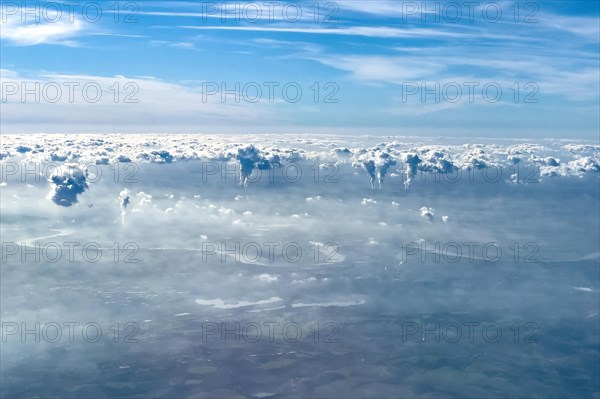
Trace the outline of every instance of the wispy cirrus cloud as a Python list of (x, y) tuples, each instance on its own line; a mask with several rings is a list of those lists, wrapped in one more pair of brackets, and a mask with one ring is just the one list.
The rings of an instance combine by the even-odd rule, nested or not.
[(400, 84), (404, 81), (418, 79), (422, 79), (442, 72), (445, 68), (442, 64), (430, 61), (415, 59), (408, 59), (401, 57), (390, 57), (375, 55), (322, 55), (318, 57), (312, 56), (307, 57), (328, 66), (345, 71), (350, 73), (352, 77), (359, 80), (372, 81), (379, 81)]
[[(379, 55), (360, 55), (308, 53), (302, 57), (348, 73), (350, 78), (359, 82), (379, 82), (383, 84), (401, 85), (414, 82), (428, 84), (431, 88), (436, 82), (440, 84), (472, 82), (482, 85), (492, 82), (499, 84), (507, 90), (516, 83), (521, 85), (532, 84), (539, 88), (540, 95), (558, 95), (571, 101), (588, 101), (597, 99), (600, 88), (600, 81), (598, 77), (597, 60), (584, 60), (576, 65), (568, 60), (532, 55), (523, 55), (520, 61), (511, 62), (506, 60), (504, 54), (490, 54), (485, 58), (461, 57), (458, 50), (452, 55), (445, 50), (423, 53), (385, 56)], [(463, 70), (463, 75), (457, 75), (456, 70)]]
[(266, 120), (275, 122), (283, 120), (281, 112), (276, 111), (281, 102), (276, 99), (272, 102), (263, 96), (255, 103), (244, 101), (237, 102), (230, 97), (226, 102), (220, 94), (206, 94), (201, 82), (168, 82), (152, 77), (103, 76), (79, 74), (39, 74), (25, 76), (14, 70), (0, 69), (0, 84), (2, 88), (2, 117), (0, 121), (3, 131), (31, 131), (36, 129), (58, 131), (71, 131), (76, 128), (94, 132), (132, 130), (139, 131), (171, 131), (175, 128), (193, 132), (211, 126), (244, 126)]
[(198, 26), (182, 25), (178, 27), (185, 29), (227, 31), (242, 31), (270, 33), (293, 33), (317, 35), (355, 36), (377, 38), (417, 38), (440, 39), (467, 39), (480, 38), (509, 40), (524, 39), (517, 36), (490, 33), (483, 31), (479, 31), (459, 32), (441, 29), (427, 28), (400, 28), (381, 26), (382, 27), (368, 26), (353, 26), (341, 28), (323, 28), (284, 26), (273, 27), (269, 26), (224, 26), (220, 25), (214, 26)]
[(541, 26), (547, 29), (552, 30), (566, 32), (589, 40), (593, 42), (598, 42), (600, 39), (600, 19), (595, 17), (562, 16), (553, 14), (545, 14), (540, 17), (540, 22)]

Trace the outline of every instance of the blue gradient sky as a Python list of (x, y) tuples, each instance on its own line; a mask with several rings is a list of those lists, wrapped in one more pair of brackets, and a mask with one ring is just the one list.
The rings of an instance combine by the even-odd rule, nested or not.
[[(318, 2), (319, 14), (315, 16), (315, 2), (180, 2), (176, 1), (98, 2), (60, 3), (28, 3), (29, 13), (20, 7), (22, 3), (2, 1), (1, 60), (3, 90), (2, 132), (165, 132), (234, 133), (279, 132), (518, 137), (598, 138), (600, 114), (599, 5), (598, 1), (490, 2), (423, 2), (338, 0)], [(27, 82), (99, 82), (105, 88), (135, 82), (137, 104), (108, 101), (94, 103), (31, 101), (17, 95), (6, 96), (7, 84)], [(258, 103), (217, 94), (202, 95), (213, 82), (231, 89), (254, 82), (264, 88)], [(303, 90), (299, 102), (284, 98), (281, 87), (291, 82)], [(279, 83), (270, 102), (264, 82)], [(484, 85), (492, 85), (487, 97), (481, 92)], [(95, 23), (97, 5), (102, 6), (102, 14)]]

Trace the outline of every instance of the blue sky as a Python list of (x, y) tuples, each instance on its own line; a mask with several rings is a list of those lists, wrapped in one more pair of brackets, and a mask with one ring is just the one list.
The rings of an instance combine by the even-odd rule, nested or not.
[[(1, 49), (2, 89), (2, 131), (8, 133), (47, 132), (349, 133), (353, 134), (584, 138), (599, 139), (600, 45), (599, 1), (491, 2), (425, 2), (340, 0), (315, 2), (181, 2), (177, 1), (81, 2), (74, 6), (61, 2), (2, 2)], [(103, 89), (99, 102), (88, 102), (78, 88), (90, 82)], [(24, 95), (23, 88), (40, 82), (40, 98)], [(52, 90), (59, 86), (60, 101), (48, 101), (44, 87)], [(71, 101), (67, 100), (67, 82), (79, 82)], [(240, 101), (232, 94), (222, 95), (222, 88), (237, 91)]]

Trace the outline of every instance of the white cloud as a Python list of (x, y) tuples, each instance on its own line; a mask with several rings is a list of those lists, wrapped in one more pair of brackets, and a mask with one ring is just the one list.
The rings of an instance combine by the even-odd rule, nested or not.
[[(112, 132), (136, 129), (143, 131), (153, 131), (177, 128), (195, 130), (209, 126), (244, 126), (253, 121), (267, 121), (271, 123), (281, 123), (283, 116), (275, 111), (279, 103), (260, 101), (256, 103), (228, 101), (222, 101), (220, 95), (203, 96), (201, 86), (191, 86), (184, 84), (167, 82), (151, 77), (140, 77), (49, 74), (25, 77), (14, 71), (3, 69), (0, 73), (0, 81), (3, 85), (3, 110), (2, 127), (4, 132), (17, 131), (73, 131), (102, 132), (106, 130)], [(24, 91), (33, 89), (37, 83), (38, 89), (33, 90), (37, 95), (24, 95)]]
[(34, 17), (25, 18), (25, 22), (21, 21), (24, 10), (17, 6), (15, 12), (7, 13), (4, 5), (0, 13), (0, 39), (9, 41), (11, 43), (18, 46), (29, 46), (41, 44), (60, 44), (70, 46), (78, 45), (75, 41), (69, 40), (83, 34), (86, 23), (79, 17), (74, 15), (70, 18), (64, 18), (53, 10), (46, 10), (43, 18), (38, 14), (42, 11), (38, 11), (37, 24)]
[[(453, 39), (478, 37), (477, 33), (463, 33), (426, 28), (405, 28), (383, 27), (357, 26), (342, 28), (321, 28), (299, 27), (276, 27), (254, 26), (195, 26), (185, 25), (179, 27), (185, 29), (208, 30), (250, 31), (255, 32), (315, 34), (326, 35), (358, 36), (381, 38), (442, 38)], [(485, 37), (492, 38), (511, 38), (511, 36), (484, 34)]]
[(51, 187), (51, 191), (49, 194), (49, 198), (57, 205), (65, 207), (70, 207), (78, 202), (77, 196), (84, 193), (89, 187), (87, 180), (87, 170), (81, 168), (75, 164), (66, 164), (61, 168), (56, 168), (48, 180)]

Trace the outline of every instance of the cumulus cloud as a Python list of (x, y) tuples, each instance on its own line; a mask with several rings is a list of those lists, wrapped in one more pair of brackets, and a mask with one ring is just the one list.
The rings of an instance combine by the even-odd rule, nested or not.
[(450, 174), (457, 170), (458, 168), (453, 162), (449, 155), (442, 151), (435, 149), (424, 148), (420, 151), (420, 155), (419, 157), (421, 161), (418, 166), (420, 170), (427, 172), (442, 173)]
[(117, 201), (119, 204), (121, 211), (121, 220), (122, 224), (125, 224), (125, 220), (126, 210), (131, 201), (130, 196), (130, 191), (127, 189), (125, 189), (120, 192)]
[(434, 209), (429, 207), (421, 207), (420, 210), (420, 215), (425, 218), (430, 222), (434, 220)]
[[(175, 161), (175, 157), (165, 150), (158, 151), (153, 151), (149, 153), (143, 153), (139, 155), (139, 159), (146, 160), (155, 163), (171, 163)], [(128, 162), (126, 161), (120, 161), (123, 162)]]
[(404, 186), (405, 190), (408, 190), (412, 181), (417, 172), (419, 163), (421, 163), (421, 160), (418, 155), (414, 154), (407, 153), (402, 155), (402, 160), (405, 166), (405, 170), (404, 171), (405, 175), (405, 179)]
[(51, 191), (49, 194), (49, 198), (56, 204), (60, 206), (69, 207), (77, 203), (78, 199), (77, 196), (84, 193), (89, 187), (86, 180), (88, 175), (87, 169), (83, 168), (76, 164), (64, 164), (62, 168), (56, 168), (48, 180), (51, 187)]
[(462, 168), (469, 169), (479, 170), (491, 166), (495, 166), (498, 164), (494, 160), (491, 155), (487, 153), (484, 149), (475, 147), (469, 150), (460, 155), (459, 159), (459, 163)]
[(369, 175), (371, 188), (375, 189), (375, 182), (377, 182), (380, 189), (382, 188), (383, 181), (387, 173), (389, 168), (397, 164), (397, 161), (388, 153), (378, 149), (359, 155), (354, 165), (362, 167), (365, 172)]
[(582, 172), (600, 172), (600, 158), (598, 157), (594, 158), (590, 157), (582, 157), (569, 162), (569, 166), (573, 169)]
[(141, 191), (136, 194), (137, 202), (136, 206), (134, 207), (132, 211), (138, 213), (139, 213), (143, 212), (145, 207), (151, 205), (152, 205), (152, 199), (153, 199), (152, 195), (148, 194), (143, 191)]
[(247, 186), (250, 177), (255, 169), (262, 170), (268, 170), (280, 166), (280, 157), (277, 155), (273, 155), (269, 157), (263, 156), (257, 148), (253, 145), (249, 145), (248, 147), (238, 148), (237, 159), (240, 163), (240, 185)]

